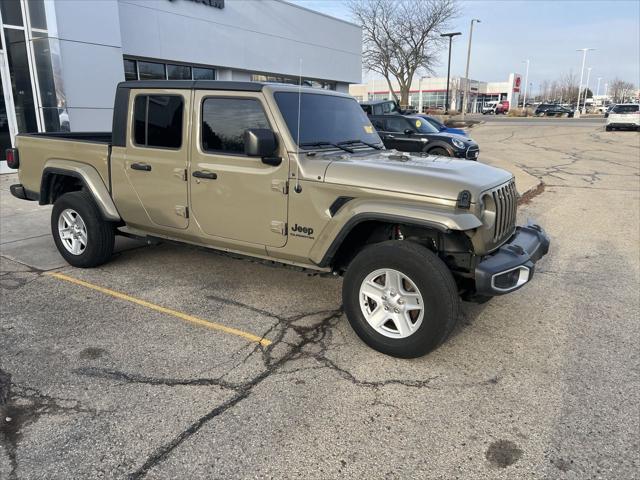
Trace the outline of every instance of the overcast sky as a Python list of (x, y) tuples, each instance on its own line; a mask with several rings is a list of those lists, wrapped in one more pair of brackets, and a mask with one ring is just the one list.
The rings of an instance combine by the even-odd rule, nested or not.
[[(506, 81), (510, 72), (525, 73), (524, 59), (530, 59), (529, 79), (536, 91), (543, 79), (554, 80), (573, 69), (579, 76), (582, 56), (576, 49), (588, 47), (597, 49), (587, 54), (587, 67), (592, 67), (590, 86), (595, 87), (596, 77), (602, 77), (602, 85), (616, 77), (632, 82), (637, 86), (640, 82), (640, 2), (636, 0), (583, 1), (563, 0), (503, 0), (499, 1), (463, 0), (461, 4), (462, 16), (455, 21), (452, 31), (461, 31), (464, 35), (455, 37), (452, 53), (452, 76), (464, 75), (468, 37), (469, 23), (472, 18), (479, 18), (482, 22), (474, 26), (470, 77), (482, 81)], [(288, 0), (294, 3), (346, 20), (352, 20), (346, 0)], [(442, 51), (441, 66), (436, 69), (436, 76), (446, 76), (446, 51)]]

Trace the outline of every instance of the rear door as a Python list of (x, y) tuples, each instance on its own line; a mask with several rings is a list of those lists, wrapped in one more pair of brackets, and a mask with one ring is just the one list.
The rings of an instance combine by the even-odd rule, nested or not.
[(283, 159), (279, 165), (264, 164), (260, 157), (245, 156), (243, 136), (246, 129), (263, 128), (275, 130), (275, 122), (261, 93), (200, 91), (195, 93), (193, 115), (195, 137), (192, 143), (189, 177), (193, 215), (199, 226), (207, 235), (260, 245), (280, 247), (286, 244), (288, 162), (282, 143), (276, 155)]
[(189, 145), (189, 120), (188, 113), (192, 92), (188, 90), (164, 90), (156, 89), (133, 91), (129, 101), (130, 118), (126, 153), (121, 168), (131, 188), (119, 187), (120, 192), (114, 191), (120, 205), (130, 212), (141, 212), (135, 217), (140, 218), (146, 216), (148, 221), (140, 220), (136, 223), (181, 229), (185, 229), (188, 225), (186, 168), (188, 163)]

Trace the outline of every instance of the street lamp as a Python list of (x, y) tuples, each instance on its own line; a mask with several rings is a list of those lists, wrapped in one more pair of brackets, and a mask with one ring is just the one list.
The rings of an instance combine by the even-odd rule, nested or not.
[(591, 51), (596, 49), (590, 48), (581, 48), (583, 49), (578, 49), (575, 51), (582, 51), (583, 53), (582, 65), (581, 70), (580, 82), (577, 102), (576, 109), (574, 116), (579, 118), (580, 114), (580, 109), (579, 109), (581, 93), (582, 91), (582, 85), (586, 56), (587, 51)]
[(449, 108), (449, 99), (450, 77), (451, 51), (452, 39), (455, 36), (461, 35), (461, 32), (452, 32), (450, 33), (446, 33), (439, 35), (442, 37), (448, 37), (449, 39), (448, 65), (447, 74), (446, 96), (445, 101), (445, 114), (448, 114)]
[(597, 80), (597, 85), (596, 96), (599, 97), (599, 93), (601, 78), (603, 77), (598, 77)]
[(470, 86), (469, 83), (469, 68), (470, 62), (471, 48), (473, 29), (474, 22), (481, 23), (481, 20), (477, 19), (472, 19), (470, 23), (467, 60), (465, 74), (465, 87), (463, 95), (463, 101), (462, 116), (463, 120), (466, 113)]
[(590, 75), (592, 68), (593, 67), (589, 67), (588, 70), (587, 80), (586, 83), (584, 95), (583, 107), (582, 114), (586, 114), (586, 104), (587, 100), (589, 83), (590, 79)]
[(528, 77), (530, 61), (529, 59), (526, 60), (521, 63), (526, 63), (526, 67), (525, 82), (523, 100), (523, 106), (522, 104), (523, 111), (526, 107), (527, 88), (528, 86)]
[(425, 76), (421, 76), (419, 79), (419, 113), (423, 113), (423, 104), (422, 85), (422, 80), (429, 77)]

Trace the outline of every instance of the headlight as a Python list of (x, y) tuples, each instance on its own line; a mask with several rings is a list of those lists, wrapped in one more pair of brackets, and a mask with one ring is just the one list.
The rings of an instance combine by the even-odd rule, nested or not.
[(454, 146), (460, 149), (466, 149), (465, 143), (455, 138), (452, 138), (452, 142)]

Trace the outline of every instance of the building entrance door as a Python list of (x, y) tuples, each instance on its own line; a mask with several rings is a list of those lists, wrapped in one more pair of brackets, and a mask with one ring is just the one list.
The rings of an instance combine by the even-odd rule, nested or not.
[(12, 147), (16, 132), (15, 115), (14, 110), (12, 106), (9, 74), (5, 58), (5, 53), (0, 50), (0, 173), (7, 173), (11, 170), (6, 165), (5, 153), (6, 149)]

